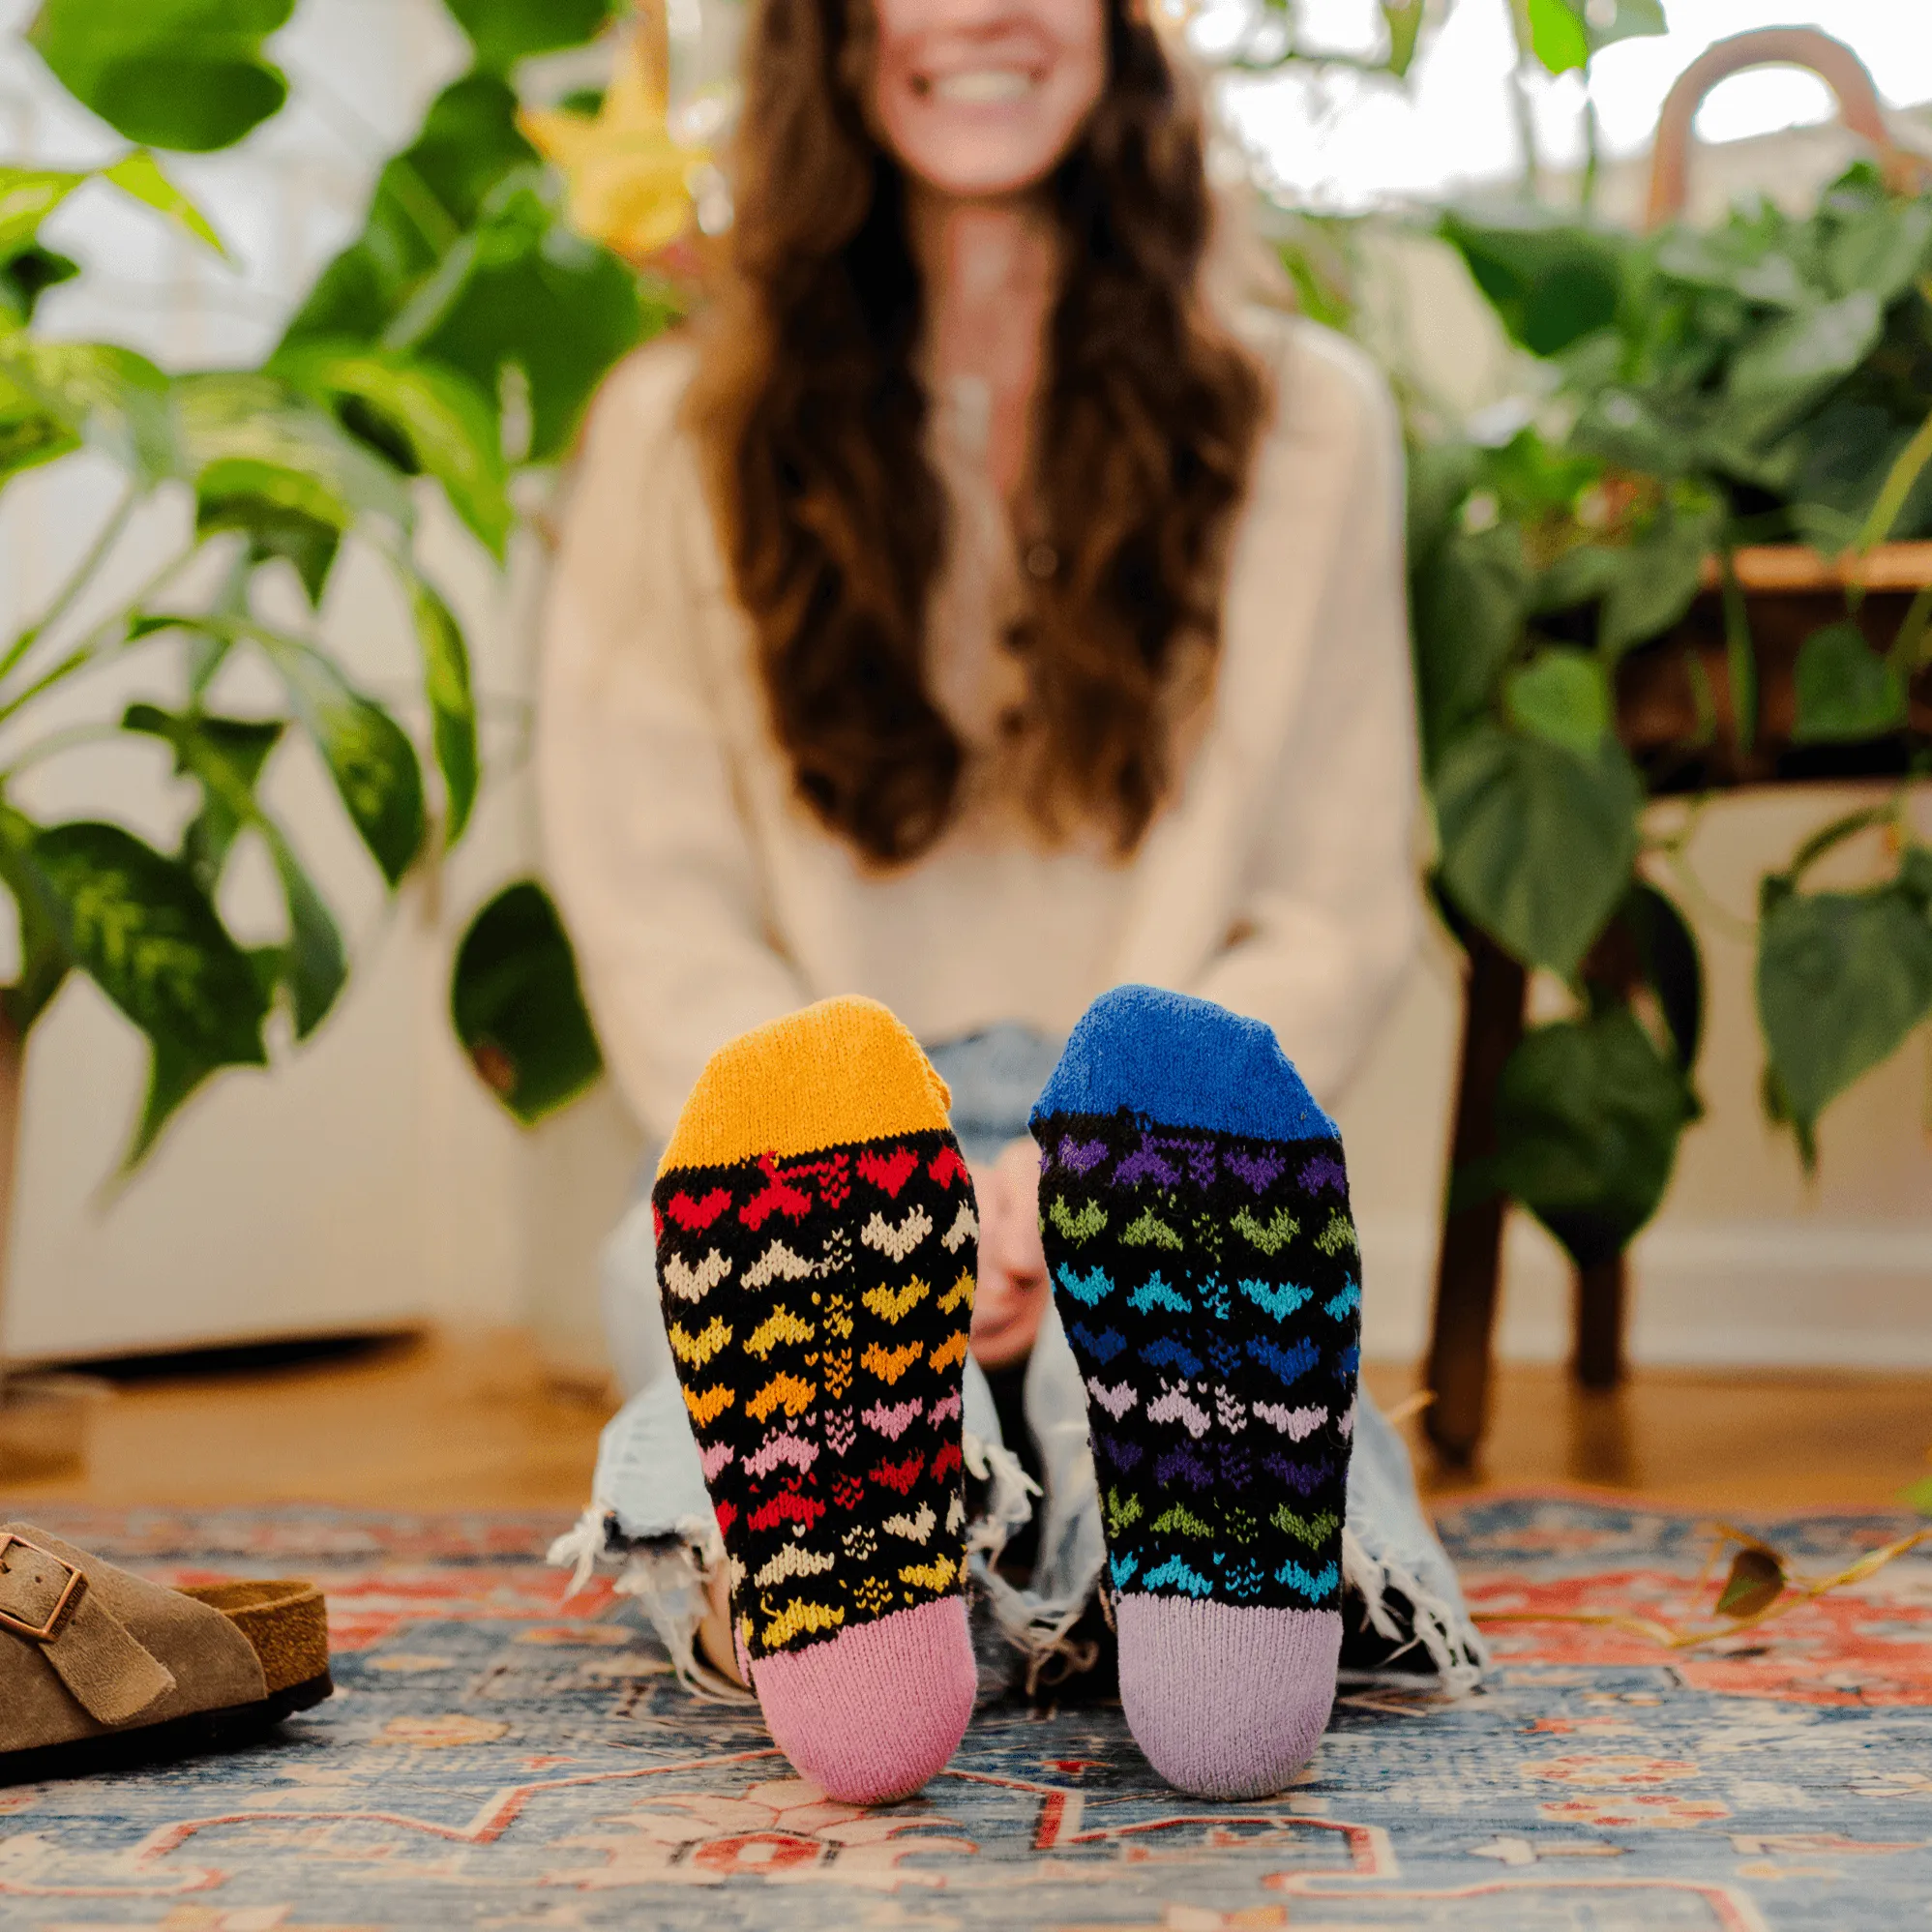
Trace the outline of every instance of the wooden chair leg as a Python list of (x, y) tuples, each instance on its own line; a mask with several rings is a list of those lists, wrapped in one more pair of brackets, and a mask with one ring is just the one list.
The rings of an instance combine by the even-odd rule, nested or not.
[[(1446, 1204), (1426, 1379), (1437, 1399), (1422, 1416), (1427, 1437), (1446, 1460), (1466, 1465), (1472, 1457), (1485, 1426), (1489, 1375), (1506, 1202), (1496, 1197), (1451, 1213)], [(1522, 1036), (1527, 981), (1526, 969), (1478, 933), (1471, 938), (1459, 1080), (1450, 1160), (1450, 1187), (1457, 1169), (1495, 1150), (1495, 1099), (1503, 1066)]]
[(1623, 1378), (1627, 1275), (1626, 1257), (1620, 1254), (1579, 1270), (1577, 1276), (1574, 1375), (1582, 1388), (1600, 1391), (1615, 1388)]

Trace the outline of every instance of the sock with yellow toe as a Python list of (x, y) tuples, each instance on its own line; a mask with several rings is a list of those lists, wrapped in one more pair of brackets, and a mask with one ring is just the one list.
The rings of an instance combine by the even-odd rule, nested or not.
[(946, 1120), (950, 1095), (908, 1032), (883, 1005), (846, 996), (819, 1003), (731, 1041), (705, 1066), (681, 1114), (653, 1188), (659, 1275), (669, 1340), (730, 1569), (734, 1633), (774, 1739), (800, 1772), (841, 1801), (880, 1803), (917, 1791), (951, 1757), (971, 1712), (976, 1678), (965, 1606), (962, 1380), (974, 1286), (977, 1224), (969, 1177)]

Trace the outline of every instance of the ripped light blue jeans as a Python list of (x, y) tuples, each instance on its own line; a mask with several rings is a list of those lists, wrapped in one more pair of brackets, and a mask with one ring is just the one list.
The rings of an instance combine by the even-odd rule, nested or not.
[[(668, 1649), (680, 1679), (698, 1695), (741, 1695), (703, 1662), (694, 1644), (712, 1575), (725, 1559), (669, 1350), (657, 1287), (649, 1191), (656, 1159), (649, 1161), (635, 1201), (602, 1253), (602, 1295), (609, 1342), (627, 1403), (603, 1432), (590, 1506), (576, 1529), (553, 1545), (550, 1560), (585, 1580), (595, 1567), (615, 1571), (617, 1590), (637, 1597)], [(1075, 1359), (1050, 1302), (1024, 1377), (1023, 1408), (1045, 1485), (1035, 1485), (1004, 1442), (990, 1385), (970, 1356), (964, 1367), (964, 1457), (985, 1499), (968, 1533), (970, 1598), (982, 1699), (1083, 1667), (1073, 1632), (1095, 1594), (1105, 1560), (1101, 1507), (1088, 1442), (1085, 1398)], [(1362, 1389), (1359, 1394), (1343, 1540), (1345, 1620), (1360, 1639), (1344, 1647), (1343, 1677), (1373, 1677), (1393, 1666), (1412, 1682), (1419, 1667), (1451, 1692), (1472, 1686), (1488, 1663), (1448, 1560), (1421, 1509), (1404, 1442)], [(990, 1162), (1008, 1141), (1025, 1132), (1027, 1115), (1059, 1055), (1059, 1044), (1020, 1026), (1004, 1025), (927, 1051), (953, 1092), (952, 1126), (969, 1162)], [(994, 1566), (1007, 1538), (1037, 1512), (1040, 1518), (1036, 1566), (1024, 1588)]]

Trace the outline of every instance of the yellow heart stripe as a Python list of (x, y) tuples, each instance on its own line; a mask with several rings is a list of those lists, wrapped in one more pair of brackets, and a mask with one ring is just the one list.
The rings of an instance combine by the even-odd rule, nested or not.
[(730, 1406), (734, 1399), (734, 1391), (719, 1383), (698, 1396), (687, 1387), (683, 1392), (685, 1402), (695, 1424), (700, 1428), (706, 1427), (719, 1414)]
[(936, 1592), (942, 1591), (948, 1588), (957, 1574), (957, 1567), (951, 1559), (943, 1556), (929, 1564), (906, 1566), (899, 1571), (900, 1581), (922, 1586)]
[(695, 1336), (688, 1333), (675, 1322), (668, 1328), (668, 1338), (674, 1353), (680, 1361), (700, 1368), (730, 1341), (732, 1330), (715, 1316), (705, 1328)]
[(925, 1352), (921, 1343), (910, 1343), (887, 1352), (876, 1342), (868, 1346), (860, 1358), (861, 1364), (889, 1385), (895, 1383)]
[(795, 1417), (813, 1403), (817, 1391), (813, 1384), (782, 1371), (746, 1405), (747, 1412), (759, 1422), (764, 1422), (778, 1407), (783, 1405), (788, 1417)]
[(862, 1298), (865, 1306), (889, 1323), (895, 1323), (930, 1293), (929, 1285), (915, 1278), (902, 1290), (894, 1291), (880, 1285), (867, 1291)]
[(963, 1303), (969, 1311), (972, 1305), (976, 1287), (975, 1278), (971, 1271), (964, 1269), (953, 1287), (936, 1304), (937, 1312), (949, 1315)]
[(767, 1650), (780, 1649), (801, 1632), (836, 1628), (845, 1621), (845, 1611), (821, 1604), (801, 1601), (788, 1604), (784, 1611), (773, 1616), (764, 1628), (761, 1641)]
[(745, 1350), (762, 1358), (767, 1358), (772, 1348), (782, 1343), (798, 1344), (811, 1340), (816, 1332), (813, 1326), (794, 1316), (781, 1304), (745, 1341)]

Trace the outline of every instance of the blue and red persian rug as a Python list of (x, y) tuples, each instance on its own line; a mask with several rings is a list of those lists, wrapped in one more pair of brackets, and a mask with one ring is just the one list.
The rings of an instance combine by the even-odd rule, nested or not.
[[(1345, 1695), (1317, 1760), (1294, 1790), (1269, 1802), (1216, 1807), (1178, 1798), (1152, 1777), (1114, 1708), (999, 1709), (977, 1718), (953, 1765), (915, 1801), (876, 1813), (826, 1802), (774, 1753), (754, 1711), (691, 1702), (629, 1605), (600, 1586), (566, 1606), (538, 1554), (560, 1522), (531, 1517), (379, 1516), (303, 1509), (189, 1514), (59, 1509), (46, 1526), (116, 1560), (182, 1583), (221, 1573), (311, 1574), (330, 1590), (341, 1696), (288, 1725), (281, 1744), (158, 1771), (0, 1792), (0, 1926), (65, 1932), (136, 1926), (186, 1932), (409, 1932), (422, 1928), (882, 1928), (1182, 1932), (1465, 1927), (1490, 1932), (1779, 1932), (1932, 1924), (1932, 1553), (1914, 1553), (1855, 1587), (1709, 1651), (1667, 1653), (1640, 1635), (1563, 1621), (1491, 1624), (1499, 1665), (1489, 1688), (1457, 1704), (1389, 1688)], [(1479, 1610), (1691, 1619), (1709, 1609), (1709, 1530), (1692, 1517), (1575, 1498), (1509, 1498), (1452, 1509), (1442, 1526)], [(1805, 1571), (1831, 1571), (1899, 1533), (1896, 1518), (1816, 1517), (1750, 1525)]]

